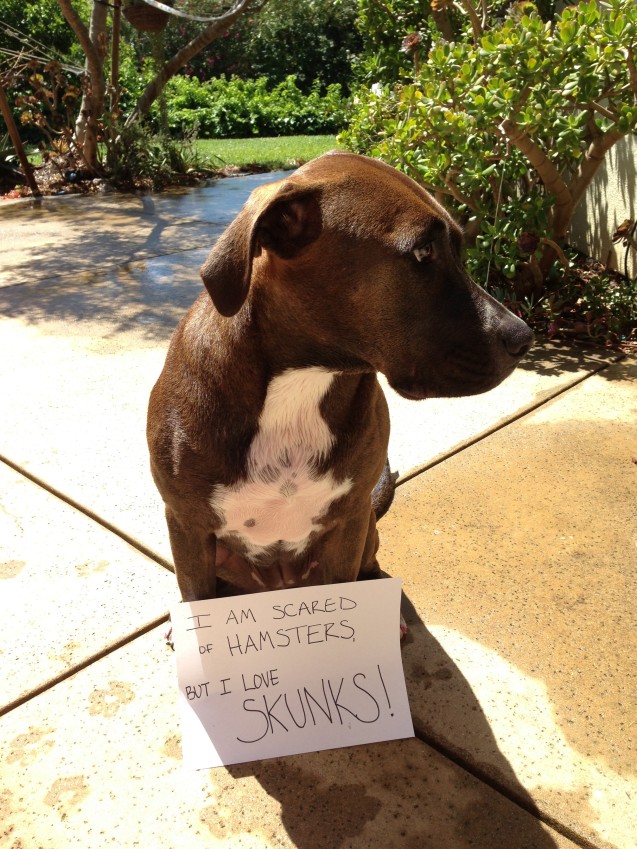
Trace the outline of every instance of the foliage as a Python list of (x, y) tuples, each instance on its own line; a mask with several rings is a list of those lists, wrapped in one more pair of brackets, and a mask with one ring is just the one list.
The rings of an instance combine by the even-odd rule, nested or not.
[(527, 5), (532, 6), (546, 22), (554, 17), (556, 0), (536, 0), (535, 5), (523, 0), (482, 0), (478, 3), (473, 0), (359, 0), (359, 12), (357, 25), (363, 40), (363, 48), (353, 62), (357, 80), (370, 84), (390, 84), (400, 79), (413, 76), (414, 65), (418, 68), (421, 59), (425, 58), (434, 40), (440, 36), (449, 41), (454, 41), (461, 37), (468, 18), (479, 28), (484, 27), (489, 19), (492, 23), (502, 19), (510, 8), (518, 14)]
[(25, 181), (24, 177), (19, 170), (17, 158), (8, 134), (0, 135), (0, 193), (7, 189)]
[[(48, 143), (68, 125), (67, 119), (69, 110), (76, 109), (79, 103), (75, 96), (80, 90), (81, 53), (61, 12), (56, 0), (3, 0), (0, 15), (0, 79), (5, 89), (12, 113), (21, 127), (21, 135), (27, 143)], [(74, 66), (75, 73), (69, 72), (69, 65)]]
[(615, 345), (627, 342), (637, 342), (637, 282), (603, 267), (601, 263), (569, 250), (572, 264), (559, 285), (550, 287), (537, 299), (530, 297), (512, 305), (515, 310), (549, 338), (585, 339), (601, 345)]
[(308, 95), (304, 95), (296, 83), (295, 77), (291, 74), (281, 83), (271, 87), (265, 77), (253, 80), (213, 78), (202, 84), (196, 77), (175, 77), (169, 83), (165, 92), (169, 127), (174, 132), (191, 131), (196, 127), (200, 137), (234, 138), (262, 135), (286, 135), (328, 133), (336, 132), (344, 126), (346, 113), (344, 102), (339, 84), (329, 85), (322, 96), (318, 81), (314, 83)]
[(361, 41), (354, 24), (356, 13), (356, 0), (270, 0), (251, 29), (246, 45), (242, 75), (266, 76), (272, 81), (283, 82), (288, 73), (294, 73), (302, 91), (309, 94), (318, 80), (323, 88), (338, 82), (346, 86), (351, 76), (351, 59), (361, 48)]
[(107, 148), (106, 160), (110, 181), (119, 188), (127, 190), (142, 188), (161, 189), (169, 185), (181, 182), (187, 183), (195, 181), (213, 170), (209, 161), (201, 151), (193, 134), (185, 135), (178, 139), (159, 134), (152, 135), (146, 128), (139, 124), (134, 124), (123, 129)]
[[(77, 62), (82, 61), (81, 52), (56, 0), (2, 0), (0, 31), (0, 53), (3, 49), (16, 50), (29, 46), (29, 41), (35, 41), (48, 49), (50, 59), (64, 58)], [(86, 6), (85, 0), (78, 0), (78, 8), (83, 10)], [(20, 35), (29, 37), (26, 45)], [(11, 30), (17, 31), (17, 35), (10, 35)]]
[[(113, 107), (110, 70), (110, 4), (96, 3), (88, 6), (88, 0), (42, 0), (42, 7), (51, 7), (52, 32), (62, 31), (79, 57), (87, 61), (81, 104), (76, 103), (75, 119), (58, 111), (64, 119), (67, 136), (74, 135), (73, 144), (86, 166), (95, 174), (103, 173), (102, 151), (119, 135), (120, 128), (145, 117), (153, 103), (153, 126), (177, 133), (200, 126), (205, 133), (218, 136), (334, 132), (344, 125), (344, 109), (340, 86), (329, 78), (348, 76), (350, 51), (358, 42), (358, 35), (347, 24), (355, 16), (356, 0), (272, 0), (271, 4), (255, 0), (202, 0), (192, 9), (199, 14), (216, 16), (206, 27), (194, 22), (182, 26), (182, 19), (171, 19), (165, 36), (136, 33), (123, 19), (117, 104)], [(178, 106), (178, 114), (169, 121), (166, 100), (162, 95), (166, 81), (207, 53), (206, 63), (200, 67), (209, 75), (211, 64), (210, 52), (225, 44), (230, 46), (245, 69), (267, 68), (269, 80), (229, 80), (227, 86), (218, 79), (211, 81), (201, 116), (188, 111), (201, 100), (190, 92)], [(23, 100), (30, 98), (29, 125), (46, 131), (49, 114), (36, 113), (32, 91), (27, 91)], [(27, 24), (37, 5), (27, 0), (22, 11), (17, 0), (6, 0), (13, 8), (13, 18)], [(300, 67), (302, 78), (296, 79), (288, 75), (291, 68)], [(261, 27), (260, 13), (267, 9), (268, 16)], [(117, 145), (109, 158), (112, 167), (114, 153), (121, 149)], [(247, 35), (240, 47), (242, 27)], [(185, 93), (180, 88), (177, 100)]]
[[(121, 112), (111, 106), (110, 111), (106, 102), (118, 91), (115, 84), (112, 89), (107, 58), (109, 42), (111, 36), (108, 16), (110, 4), (98, 2), (92, 3), (89, 27), (74, 6), (74, 0), (57, 0), (63, 14), (78, 40), (86, 59), (86, 69), (81, 108), (75, 122), (74, 133), (76, 143), (88, 168), (95, 174), (99, 173), (101, 166), (99, 152), (101, 125), (108, 124), (112, 125), (120, 120)], [(148, 83), (125, 120), (125, 125), (140, 121), (162, 93), (168, 80), (183, 69), (194, 57), (222, 35), (226, 29), (232, 26), (252, 5), (257, 6), (256, 0), (228, 0), (228, 7), (223, 2), (216, 8), (214, 18), (204, 18), (194, 38), (179, 47), (173, 55), (167, 58), (160, 39), (156, 39), (154, 55), (158, 59), (161, 51), (161, 60), (152, 79)]]
[(357, 78), (362, 82), (369, 84), (380, 83), (391, 83), (400, 78), (413, 72), (413, 61), (410, 54), (401, 49), (403, 39), (410, 33), (417, 33), (422, 40), (417, 50), (425, 56), (431, 44), (432, 23), (430, 3), (411, 0), (387, 0), (383, 2), (376, 0), (360, 0), (357, 27), (363, 39), (362, 51), (354, 64)]
[[(270, 0), (257, 15), (248, 13), (211, 45), (188, 64), (185, 72), (204, 81), (213, 76), (219, 77), (236, 75), (245, 78), (267, 77), (271, 84), (281, 82), (292, 72), (296, 75), (298, 87), (305, 93), (309, 93), (315, 81), (319, 80), (323, 87), (338, 82), (346, 86), (351, 76), (351, 59), (361, 48), (361, 39), (354, 25), (357, 9), (357, 0)], [(194, 25), (176, 19), (169, 24), (165, 34), (167, 52), (174, 52), (175, 46), (194, 33)], [(147, 50), (148, 37), (138, 34), (135, 38), (142, 48)]]
[(120, 89), (119, 96), (119, 112), (123, 115), (129, 114), (156, 72), (156, 63), (150, 55), (138, 56), (135, 50), (134, 44), (123, 40), (120, 44), (120, 57), (119, 80)]
[(5, 87), (12, 92), (12, 110), (22, 128), (22, 134), (26, 140), (52, 149), (61, 138), (70, 144), (72, 117), (76, 112), (80, 101), (81, 91), (77, 77), (65, 71), (60, 63), (54, 60), (46, 62), (35, 59), (27, 60), (17, 57), (0, 74), (0, 79)]
[(478, 280), (508, 300), (519, 304), (544, 292), (558, 273), (553, 265), (574, 209), (607, 151), (622, 135), (637, 131), (637, 7), (632, 0), (609, 0), (602, 9), (593, 1), (565, 9), (553, 26), (526, 4), (479, 35), (468, 26), (461, 41), (436, 41), (414, 82), (359, 91), (350, 128), (340, 139), (353, 150), (378, 156), (394, 164), (434, 191), (465, 224), (469, 236), (468, 265)]

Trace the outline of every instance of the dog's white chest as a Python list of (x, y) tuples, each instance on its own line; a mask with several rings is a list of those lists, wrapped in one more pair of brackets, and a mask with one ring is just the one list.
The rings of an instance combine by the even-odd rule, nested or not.
[(338, 483), (330, 472), (321, 476), (316, 473), (317, 463), (329, 453), (335, 438), (320, 413), (320, 404), (334, 378), (334, 374), (317, 367), (287, 371), (272, 380), (268, 389), (257, 432), (249, 450), (247, 480), (231, 487), (217, 486), (211, 498), (211, 507), (222, 518), (223, 524), (217, 535), (221, 537), (235, 536), (247, 546), (249, 555), (257, 556), (270, 546), (280, 544), (288, 551), (300, 553), (305, 549), (312, 533), (321, 530), (321, 519), (334, 501), (347, 493), (353, 484), (350, 479)]

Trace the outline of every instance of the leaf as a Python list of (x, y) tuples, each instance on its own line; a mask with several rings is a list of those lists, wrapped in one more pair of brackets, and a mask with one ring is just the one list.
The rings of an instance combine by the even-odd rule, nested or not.
[(621, 36), (624, 31), (625, 27), (625, 20), (621, 17), (618, 16), (612, 26), (614, 36)]

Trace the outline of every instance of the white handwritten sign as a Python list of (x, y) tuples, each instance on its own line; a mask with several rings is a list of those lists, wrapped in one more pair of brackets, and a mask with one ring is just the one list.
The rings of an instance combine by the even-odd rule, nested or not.
[(400, 654), (399, 621), (401, 583), (399, 579), (380, 579), (369, 581), (292, 589), (180, 604), (171, 613), (179, 683), (185, 767), (196, 769), (414, 736)]

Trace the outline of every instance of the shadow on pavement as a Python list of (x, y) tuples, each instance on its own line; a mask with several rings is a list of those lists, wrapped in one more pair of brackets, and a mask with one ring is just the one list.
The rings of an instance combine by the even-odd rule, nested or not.
[(227, 770), (237, 780), (253, 775), (270, 795), (281, 803), (281, 821), (294, 844), (301, 849), (347, 849), (358, 837), (367, 842), (355, 845), (382, 845), (413, 849), (470, 849), (554, 849), (558, 849), (555, 840), (531, 813), (537, 809), (499, 749), (483, 711), (459, 669), (424, 625), (409, 600), (403, 596), (403, 613), (410, 627), (409, 641), (429, 667), (446, 670), (444, 677), (455, 678), (450, 694), (449, 711), (462, 711), (466, 738), (458, 744), (469, 751), (486, 746), (500, 755), (495, 768), (506, 781), (509, 798), (470, 776), (461, 768), (441, 759), (423, 743), (404, 742), (314, 753), (297, 757), (231, 766)]
[[(541, 338), (537, 338), (534, 346), (517, 367), (523, 370), (547, 377), (558, 377), (564, 374), (575, 374), (581, 371), (583, 361), (587, 360), (590, 365), (597, 363), (600, 368), (621, 356), (618, 352), (614, 353), (603, 348), (598, 348), (581, 345), (581, 348), (576, 348), (572, 345), (549, 341)], [(614, 374), (612, 379), (618, 379)], [(602, 370), (602, 376), (606, 376)]]
[[(113, 270), (102, 276), (76, 274), (72, 279), (62, 278), (38, 282), (30, 285), (0, 288), (0, 313), (6, 317), (18, 319), (28, 325), (39, 326), (49, 335), (68, 335), (75, 325), (84, 325), (83, 332), (97, 338), (113, 339), (133, 332), (152, 342), (166, 343), (177, 323), (204, 288), (199, 275), (199, 268), (207, 252), (205, 249), (151, 260)], [(75, 331), (82, 331), (81, 326), (76, 326)]]

